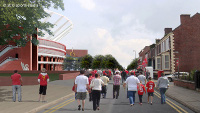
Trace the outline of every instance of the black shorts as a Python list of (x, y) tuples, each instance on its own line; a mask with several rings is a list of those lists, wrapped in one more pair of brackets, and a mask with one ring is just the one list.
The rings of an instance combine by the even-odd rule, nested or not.
[(154, 96), (154, 92), (148, 92), (148, 96)]
[(47, 86), (41, 86), (40, 84), (39, 93), (39, 94), (46, 95)]

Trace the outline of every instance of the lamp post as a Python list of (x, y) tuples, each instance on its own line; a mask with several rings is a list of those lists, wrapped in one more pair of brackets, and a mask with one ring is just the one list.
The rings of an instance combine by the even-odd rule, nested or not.
[(179, 77), (179, 58), (174, 58), (177, 59), (176, 63), (178, 66), (178, 79)]
[(134, 53), (135, 51), (135, 60), (136, 58), (136, 50), (133, 50)]
[[(179, 58), (174, 58), (177, 59), (177, 62), (176, 62), (178, 66), (178, 79), (179, 77)], [(180, 53), (177, 51), (173, 52), (176, 53)]]

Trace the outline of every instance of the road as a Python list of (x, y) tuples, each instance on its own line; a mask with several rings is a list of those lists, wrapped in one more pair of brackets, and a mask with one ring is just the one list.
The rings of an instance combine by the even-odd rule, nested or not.
[(177, 113), (175, 112), (182, 113), (194, 113), (194, 112), (184, 106), (173, 100), (167, 97), (167, 104), (160, 104), (160, 94), (156, 90), (154, 94), (153, 105), (148, 104), (147, 101), (147, 94), (144, 94), (143, 97), (143, 105), (140, 105), (139, 102), (138, 96), (136, 93), (136, 100), (135, 105), (131, 107), (129, 103), (129, 101), (126, 97), (126, 91), (121, 85), (120, 90), (120, 95), (118, 99), (113, 99), (112, 96), (112, 84), (111, 82), (108, 86), (108, 91), (106, 100), (101, 98), (100, 103), (100, 110), (94, 111), (93, 112), (92, 106), (92, 102), (89, 102), (88, 98), (88, 94), (87, 96), (85, 108), (85, 111), (78, 111), (77, 108), (78, 108), (77, 101), (73, 98), (75, 97), (71, 97), (66, 100), (59, 103), (55, 105), (45, 109), (37, 113), (75, 113), (80, 112), (91, 113), (95, 112), (108, 113), (129, 113), (133, 112), (144, 113)]

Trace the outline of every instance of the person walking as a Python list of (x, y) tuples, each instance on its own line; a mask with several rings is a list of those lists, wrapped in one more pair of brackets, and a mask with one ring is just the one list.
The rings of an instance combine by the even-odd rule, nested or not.
[(45, 99), (46, 92), (47, 88), (47, 82), (49, 82), (49, 77), (47, 73), (46, 74), (46, 69), (44, 68), (42, 68), (42, 72), (40, 73), (38, 77), (38, 81), (40, 85), (39, 92), (39, 97), (38, 102), (40, 102), (40, 98), (42, 97), (42, 102), (46, 102)]
[(151, 77), (147, 78), (149, 79), (149, 82), (147, 82), (146, 87), (147, 87), (148, 97), (148, 105), (149, 103), (149, 98), (151, 98), (151, 106), (152, 104), (154, 94), (154, 90), (155, 84), (151, 79)]
[[(92, 101), (92, 88), (90, 88), (89, 91), (89, 101)], [(88, 81), (89, 79), (89, 84), (90, 86), (91, 82), (95, 77), (94, 78), (90, 72), (89, 76)]]
[(140, 82), (140, 87), (139, 85), (137, 86), (138, 90), (139, 102), (140, 100), (139, 104), (142, 105), (142, 101), (143, 93), (145, 92), (146, 95), (146, 90), (144, 85), (143, 85), (141, 81)]
[(109, 80), (108, 76), (107, 78), (106, 75), (103, 75), (101, 78), (101, 79), (104, 83), (104, 86), (102, 86), (102, 91), (101, 91), (103, 99), (104, 98), (106, 98), (107, 91), (107, 87)]
[(146, 77), (141, 73), (143, 72), (139, 72), (139, 74), (138, 78), (141, 82), (141, 84), (145, 86), (146, 84)]
[(19, 75), (17, 70), (14, 70), (14, 74), (12, 76), (11, 74), (12, 84), (13, 98), (13, 102), (17, 101), (16, 100), (16, 90), (18, 93), (18, 102), (21, 102), (22, 101), (21, 90), (22, 82), (22, 78), (20, 74)]
[(127, 74), (125, 70), (126, 69), (124, 69), (121, 74), (122, 78), (122, 82), (123, 84), (126, 79)]
[[(113, 80), (113, 100), (114, 98), (118, 99), (120, 87), (120, 83), (121, 77), (119, 74), (119, 72), (116, 72), (116, 75), (114, 75)], [(115, 94), (116, 93), (118, 94)]]
[(149, 80), (148, 78), (150, 77), (150, 73), (149, 70), (147, 70), (146, 75), (146, 79)]
[(131, 72), (131, 74), (126, 80), (123, 85), (125, 89), (126, 85), (128, 85), (128, 95), (130, 103), (130, 106), (133, 106), (135, 102), (135, 94), (137, 90), (137, 85), (140, 85), (139, 79), (138, 78), (134, 76), (134, 72)]
[(85, 73), (84, 70), (80, 70), (80, 75), (76, 77), (75, 82), (75, 92), (77, 92), (77, 98), (78, 106), (78, 110), (81, 110), (80, 100), (82, 100), (82, 111), (84, 111), (85, 100), (86, 98), (87, 93), (87, 89), (89, 89), (89, 84), (88, 77), (83, 74)]
[(165, 76), (164, 78), (164, 73), (161, 73), (161, 78), (160, 76), (157, 83), (157, 87), (160, 89), (161, 99), (161, 104), (165, 104), (166, 103), (166, 99), (165, 94), (166, 91), (169, 87), (169, 82), (167, 78)]
[(98, 103), (100, 103), (101, 89), (101, 88), (104, 84), (104, 83), (100, 78), (99, 74), (95, 74), (95, 79), (92, 80), (90, 86), (93, 90), (92, 91), (93, 106), (93, 110), (95, 111), (97, 110), (95, 109), (100, 110), (100, 104)]

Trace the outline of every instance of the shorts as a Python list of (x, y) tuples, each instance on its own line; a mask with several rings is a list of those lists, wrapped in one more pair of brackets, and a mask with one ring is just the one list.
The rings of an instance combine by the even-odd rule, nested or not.
[(83, 100), (87, 99), (86, 98), (87, 92), (77, 92), (76, 99)]
[(148, 92), (148, 96), (154, 96), (154, 92)]
[(47, 86), (41, 86), (40, 84), (39, 93), (39, 94), (46, 95)]

